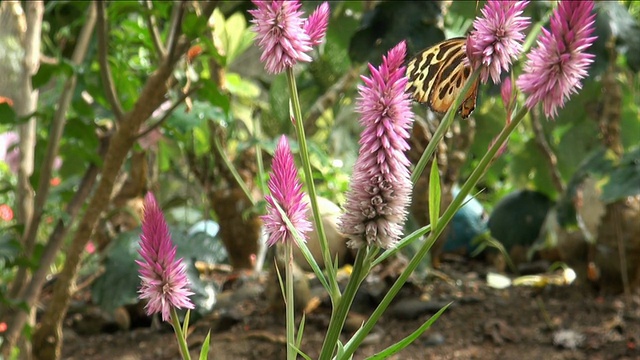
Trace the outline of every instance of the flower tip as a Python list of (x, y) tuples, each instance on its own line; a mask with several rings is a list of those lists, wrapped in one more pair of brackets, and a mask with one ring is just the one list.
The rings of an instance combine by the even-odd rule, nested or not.
[(304, 25), (304, 30), (309, 37), (312, 46), (316, 46), (321, 43), (324, 38), (326, 34), (327, 29), (330, 10), (328, 2), (324, 2), (318, 6), (305, 22)]

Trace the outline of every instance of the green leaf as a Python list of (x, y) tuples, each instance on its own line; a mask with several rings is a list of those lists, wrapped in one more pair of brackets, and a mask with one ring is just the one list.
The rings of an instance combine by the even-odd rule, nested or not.
[(199, 37), (208, 32), (208, 24), (207, 26), (208, 18), (202, 17), (190, 12), (185, 15), (182, 24), (182, 30), (185, 35), (192, 39), (195, 39)]
[(22, 246), (20, 242), (13, 236), (8, 232), (4, 232), (0, 237), (0, 260), (7, 261), (11, 262), (17, 258), (22, 250)]
[[(226, 77), (226, 82), (227, 88), (231, 94), (241, 97), (251, 99), (257, 98), (260, 94), (260, 88), (251, 81), (243, 79), (240, 75), (233, 73), (228, 73)], [(283, 76), (278, 78), (284, 78)], [(286, 81), (285, 84), (286, 87)]]
[(17, 122), (17, 116), (15, 112), (11, 106), (8, 103), (4, 102), (0, 104), (0, 124), (15, 125)]
[(199, 356), (199, 360), (207, 360), (209, 351), (210, 343), (210, 331), (209, 331), (202, 345), (201, 351)]
[(439, 171), (438, 170), (437, 161), (433, 160), (432, 163), (429, 182), (429, 210), (430, 224), (435, 228), (439, 218), (440, 212), (441, 191)]
[(448, 308), (452, 303), (451, 302), (442, 308), (415, 331), (397, 343), (374, 355), (366, 359), (379, 360), (386, 359), (404, 349), (424, 333)]
[(74, 72), (73, 66), (67, 60), (60, 59), (57, 63), (53, 64), (47, 63), (41, 63), (37, 73), (31, 78), (33, 88), (36, 89), (42, 86), (47, 84), (54, 75), (58, 75), (63, 74), (67, 76), (71, 76)]

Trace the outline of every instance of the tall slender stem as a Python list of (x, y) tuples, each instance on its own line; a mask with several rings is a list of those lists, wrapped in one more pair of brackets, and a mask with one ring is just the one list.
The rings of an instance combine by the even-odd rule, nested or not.
[(173, 306), (171, 309), (171, 320), (179, 347), (180, 352), (183, 359), (187, 360), (191, 359), (190, 355), (186, 341), (186, 338), (182, 329), (176, 309)]
[(285, 241), (285, 256), (286, 260), (285, 281), (286, 313), (286, 327), (287, 349), (287, 360), (295, 360), (297, 355), (295, 347), (295, 311), (293, 266), (293, 245), (292, 241)]
[(356, 293), (361, 283), (369, 272), (371, 261), (369, 247), (360, 248), (357, 253), (353, 268), (353, 272), (351, 274), (345, 291), (332, 314), (325, 339), (321, 351), (319, 358), (321, 360), (330, 359), (334, 352), (341, 332), (350, 308)]
[[(325, 264), (325, 268), (332, 266), (332, 260), (320, 215), (309, 157), (302, 119), (301, 111), (295, 77), (292, 68), (287, 68), (287, 75), (288, 84), (291, 96), (291, 101), (294, 112), (293, 116), (299, 144), (305, 180), (313, 214), (314, 220), (323, 258)], [(330, 285), (330, 296), (335, 307), (335, 302), (339, 299), (340, 294), (336, 278), (334, 271), (327, 271)]]

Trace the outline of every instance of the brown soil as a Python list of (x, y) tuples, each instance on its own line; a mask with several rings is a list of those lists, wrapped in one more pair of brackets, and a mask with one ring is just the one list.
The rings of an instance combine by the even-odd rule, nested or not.
[[(424, 286), (407, 286), (413, 289), (403, 293), (403, 300), (416, 301), (422, 292), (422, 301), (440, 304), (454, 300), (453, 304), (431, 329), (393, 359), (640, 359), (640, 295), (638, 291), (627, 298), (621, 295), (604, 297), (577, 285), (539, 289), (516, 287), (500, 290), (488, 288), (482, 274), (487, 273), (486, 265), (474, 262), (445, 262), (441, 271), (448, 276), (430, 279)], [(189, 340), (193, 358), (197, 359), (200, 346), (209, 328), (213, 329), (209, 359), (285, 359), (284, 318), (269, 311), (264, 300), (258, 300), (243, 309), (248, 313), (234, 323), (223, 324), (219, 319), (203, 319), (192, 325)], [(89, 336), (76, 335), (71, 329), (66, 329), (63, 359), (109, 359), (148, 360), (179, 359), (178, 352), (173, 333), (166, 329), (137, 328), (132, 330)], [(413, 314), (397, 311), (382, 318), (365, 344), (356, 352), (355, 359), (362, 359), (372, 355), (408, 335), (430, 317), (428, 310)], [(302, 348), (311, 358), (317, 358), (329, 317), (329, 309), (321, 307), (307, 315)], [(553, 342), (562, 338), (568, 339), (563, 346)], [(342, 338), (343, 343), (350, 334), (345, 333)], [(573, 340), (574, 348), (569, 348)]]

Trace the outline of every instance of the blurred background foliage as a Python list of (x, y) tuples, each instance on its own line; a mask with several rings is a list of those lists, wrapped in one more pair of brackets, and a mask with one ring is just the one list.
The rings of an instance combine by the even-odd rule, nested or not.
[[(164, 209), (174, 211), (169, 219), (183, 230), (205, 220), (220, 220), (205, 186), (219, 187), (223, 175), (214, 172), (212, 177), (198, 178), (213, 168), (226, 169), (219, 161), (226, 157), (241, 173), (259, 158), (249, 149), (262, 149), (266, 168), (278, 135), (287, 133), (296, 151), (289, 111), (289, 96), (284, 75), (268, 76), (259, 60), (260, 52), (253, 43), (248, 9), (253, 7), (249, 1), (220, 2), (208, 23), (189, 12), (182, 23), (182, 30), (192, 41), (191, 49), (173, 71), (179, 85), (171, 90), (165, 104), (147, 122), (147, 127), (164, 119), (152, 133), (157, 137), (149, 145), (139, 140), (122, 171), (129, 174), (139, 166), (132, 153), (143, 152), (148, 164), (144, 189), (154, 190)], [(295, 68), (310, 146), (314, 180), (321, 195), (339, 204), (343, 203), (351, 170), (357, 156), (360, 127), (355, 109), (360, 74), (367, 74), (365, 63), (379, 64), (382, 54), (403, 39), (407, 41), (410, 55), (443, 39), (466, 35), (483, 2), (344, 1), (331, 3), (331, 15), (326, 41), (312, 53), (314, 61)], [(597, 2), (596, 43), (590, 52), (597, 56), (581, 91), (570, 99), (553, 122), (536, 113), (510, 139), (507, 150), (495, 162), (477, 188), (477, 198), (488, 212), (506, 195), (520, 189), (536, 190), (555, 200), (562, 198), (536, 136), (543, 136), (557, 159), (557, 169), (564, 184), (568, 184), (584, 160), (606, 147), (602, 130), (602, 115), (613, 89), (602, 80), (609, 74), (619, 97), (620, 143), (633, 174), (611, 176), (638, 176), (640, 136), (640, 3), (633, 1)], [(80, 1), (46, 1), (42, 40), (42, 63), (32, 82), (40, 91), (35, 172), (30, 182), (36, 185), (52, 119), (63, 84), (72, 73), (78, 77), (58, 156), (61, 164), (54, 175), (59, 181), (48, 198), (39, 242), (44, 242), (56, 219), (64, 217), (61, 204), (69, 202), (89, 164), (102, 165), (99, 149), (102, 137), (114, 127), (113, 117), (98, 70), (97, 43), (94, 37), (85, 60), (79, 67), (69, 62), (89, 3)], [(156, 1), (150, 10), (136, 2), (108, 3), (109, 35), (108, 61), (112, 69), (115, 87), (125, 112), (132, 109), (147, 78), (156, 70), (160, 63), (146, 19), (153, 15), (161, 26), (169, 20), (172, 2)], [(458, 178), (464, 182), (503, 125), (506, 115), (496, 86), (482, 85), (475, 113), (476, 133)], [(135, 221), (120, 229), (113, 215), (130, 205), (118, 204), (110, 209), (96, 232), (107, 238), (100, 248), (104, 255), (87, 261), (104, 261), (107, 268), (113, 267), (113, 251), (128, 259), (137, 253), (121, 241), (137, 242)], [(0, 238), (0, 294), (4, 294), (13, 266), (20, 263), (15, 240), (20, 229), (9, 220), (4, 228), (15, 227)], [(0, 162), (0, 203), (13, 204), (16, 177), (6, 162)], [(553, 3), (532, 1), (526, 11), (535, 24), (549, 17)], [(223, 262), (227, 259), (216, 255), (223, 250), (215, 247), (196, 247), (181, 256), (194, 260), (198, 257)], [(20, 120), (7, 104), (0, 104), (0, 132), (10, 132)], [(619, 182), (618, 194), (638, 194), (637, 181)], [(247, 172), (259, 194), (263, 187), (260, 173)], [(131, 279), (122, 299), (135, 300), (135, 281)], [(431, 116), (425, 106), (415, 105), (417, 117), (428, 120)], [(105, 283), (96, 282), (96, 300), (104, 299)], [(56, 274), (66, 255), (62, 251), (50, 270)], [(244, 218), (260, 213), (260, 195), (255, 209), (241, 213)], [(320, 2), (303, 2), (308, 15)], [(216, 144), (212, 139), (219, 140), (223, 154), (216, 156)], [(534, 121), (541, 125), (541, 135), (533, 132)], [(191, 236), (184, 230), (175, 231), (178, 238)], [(517, 74), (522, 67), (523, 58), (513, 67)], [(8, 155), (16, 144), (4, 143)], [(118, 279), (122, 280), (122, 273), (106, 271)], [(133, 209), (126, 213), (137, 219)], [(213, 239), (221, 234), (208, 234)]]

